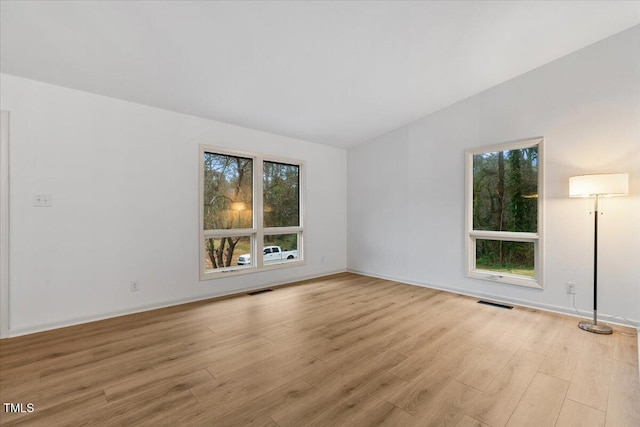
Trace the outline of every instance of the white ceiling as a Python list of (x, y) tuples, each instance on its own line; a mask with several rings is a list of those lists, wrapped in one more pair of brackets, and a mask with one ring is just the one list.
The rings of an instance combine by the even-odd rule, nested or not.
[(320, 143), (344, 147), (354, 146), (639, 23), (640, 1), (536, 1), (386, 2), (322, 2), (84, 1), (1, 1), (0, 58), (2, 72), (171, 110)]

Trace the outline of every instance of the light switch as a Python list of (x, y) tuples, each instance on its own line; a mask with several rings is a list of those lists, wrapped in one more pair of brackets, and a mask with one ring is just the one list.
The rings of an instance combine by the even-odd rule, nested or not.
[(51, 195), (49, 194), (38, 194), (34, 195), (34, 207), (51, 207), (52, 205), (51, 199)]

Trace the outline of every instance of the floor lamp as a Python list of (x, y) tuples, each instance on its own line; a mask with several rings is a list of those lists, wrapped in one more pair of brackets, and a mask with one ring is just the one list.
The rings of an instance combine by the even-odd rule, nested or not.
[(578, 326), (582, 329), (591, 332), (601, 334), (612, 334), (612, 329), (608, 325), (598, 324), (597, 315), (597, 269), (598, 265), (597, 261), (598, 249), (598, 223), (599, 201), (600, 197), (617, 196), (628, 195), (628, 173), (617, 173), (615, 174), (607, 174), (585, 175), (571, 177), (569, 181), (569, 193), (570, 197), (594, 197), (594, 249), (593, 282), (594, 287), (593, 294), (593, 321), (581, 321)]

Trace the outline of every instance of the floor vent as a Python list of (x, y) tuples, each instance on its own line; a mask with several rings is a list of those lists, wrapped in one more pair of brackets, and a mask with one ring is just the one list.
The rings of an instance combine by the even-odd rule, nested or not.
[(247, 295), (256, 295), (264, 293), (274, 291), (271, 289), (263, 289), (261, 290), (254, 291), (252, 292), (248, 292)]
[(488, 301), (480, 300), (476, 303), (480, 304), (487, 305), (499, 308), (511, 310), (514, 307), (512, 306), (506, 305)]

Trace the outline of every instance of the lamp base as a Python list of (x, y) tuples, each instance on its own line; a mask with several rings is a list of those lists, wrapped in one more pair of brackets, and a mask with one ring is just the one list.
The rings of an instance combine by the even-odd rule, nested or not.
[(607, 325), (601, 324), (595, 324), (591, 322), (583, 321), (578, 324), (579, 328), (589, 332), (600, 334), (612, 334), (612, 328)]

